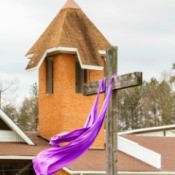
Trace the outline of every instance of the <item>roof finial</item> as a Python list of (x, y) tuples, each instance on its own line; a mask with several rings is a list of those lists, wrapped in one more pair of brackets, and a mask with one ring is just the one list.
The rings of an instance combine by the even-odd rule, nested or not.
[(69, 8), (80, 8), (77, 3), (73, 0), (67, 0), (67, 1), (63, 7), (62, 9)]

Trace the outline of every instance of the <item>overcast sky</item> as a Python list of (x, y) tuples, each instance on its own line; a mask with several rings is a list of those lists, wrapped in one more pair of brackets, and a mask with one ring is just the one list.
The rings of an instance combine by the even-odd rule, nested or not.
[[(173, 62), (175, 62), (175, 0), (95, 0), (75, 0), (86, 14), (112, 44), (119, 46), (119, 74), (137, 71), (142, 71), (144, 75), (144, 79), (148, 80), (152, 77), (159, 79), (162, 72), (170, 69)], [(0, 50), (1, 54), (0, 59), (0, 79), (19, 79), (19, 87), (18, 94), (26, 95), (32, 83), (37, 81), (37, 72), (24, 71), (28, 61), (25, 57), (25, 54), (35, 42), (59, 11), (64, 4), (66, 0), (0, 0)]]

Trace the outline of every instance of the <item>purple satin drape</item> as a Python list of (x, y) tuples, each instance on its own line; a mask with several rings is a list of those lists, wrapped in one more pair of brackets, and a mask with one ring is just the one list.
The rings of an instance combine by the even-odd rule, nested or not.
[[(35, 171), (37, 175), (53, 175), (60, 169), (64, 167), (70, 163), (81, 155), (92, 145), (100, 130), (103, 124), (106, 114), (112, 92), (112, 81), (115, 76), (112, 76), (111, 81), (110, 79), (108, 90), (101, 109), (100, 113), (98, 115), (98, 106), (100, 94), (100, 92), (104, 92), (106, 87), (106, 81), (105, 79), (101, 80), (99, 87), (98, 93), (91, 111), (83, 128), (75, 130), (71, 132), (66, 133), (62, 133), (54, 136), (51, 140), (50, 143), (52, 147), (45, 150), (38, 154), (33, 160), (33, 166)], [(60, 144), (65, 142), (69, 143), (65, 146), (61, 146)]]

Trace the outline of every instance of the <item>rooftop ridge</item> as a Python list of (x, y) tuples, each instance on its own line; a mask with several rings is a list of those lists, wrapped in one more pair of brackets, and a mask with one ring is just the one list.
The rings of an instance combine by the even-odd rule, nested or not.
[(119, 136), (124, 135), (128, 135), (140, 133), (149, 132), (157, 131), (162, 130), (168, 130), (175, 129), (175, 124), (171, 124), (173, 125), (158, 126), (153, 127), (145, 128), (136, 129), (127, 131), (121, 132), (118, 133)]
[(73, 0), (67, 0), (67, 1), (62, 8), (62, 9), (71, 8), (75, 8), (80, 9), (79, 5)]

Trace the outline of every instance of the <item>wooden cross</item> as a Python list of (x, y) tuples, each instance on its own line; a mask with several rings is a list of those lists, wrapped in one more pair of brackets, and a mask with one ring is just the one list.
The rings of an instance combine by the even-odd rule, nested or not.
[[(106, 174), (109, 175), (117, 175), (117, 126), (118, 126), (117, 122), (118, 118), (117, 109), (117, 103), (116, 99), (117, 95), (117, 90), (141, 85), (142, 83), (142, 73), (140, 72), (136, 72), (128, 74), (119, 76), (114, 79), (113, 86), (113, 91), (110, 103), (108, 109), (106, 120), (106, 154), (107, 160), (106, 164), (107, 164)], [(106, 54), (107, 52), (106, 63), (106, 73), (105, 73), (107, 81), (106, 87), (108, 88), (109, 81), (112, 74), (117, 73), (117, 52), (117, 47), (112, 46), (107, 49)], [(84, 83), (83, 94), (86, 95), (92, 95), (98, 93), (99, 81), (96, 82)]]

